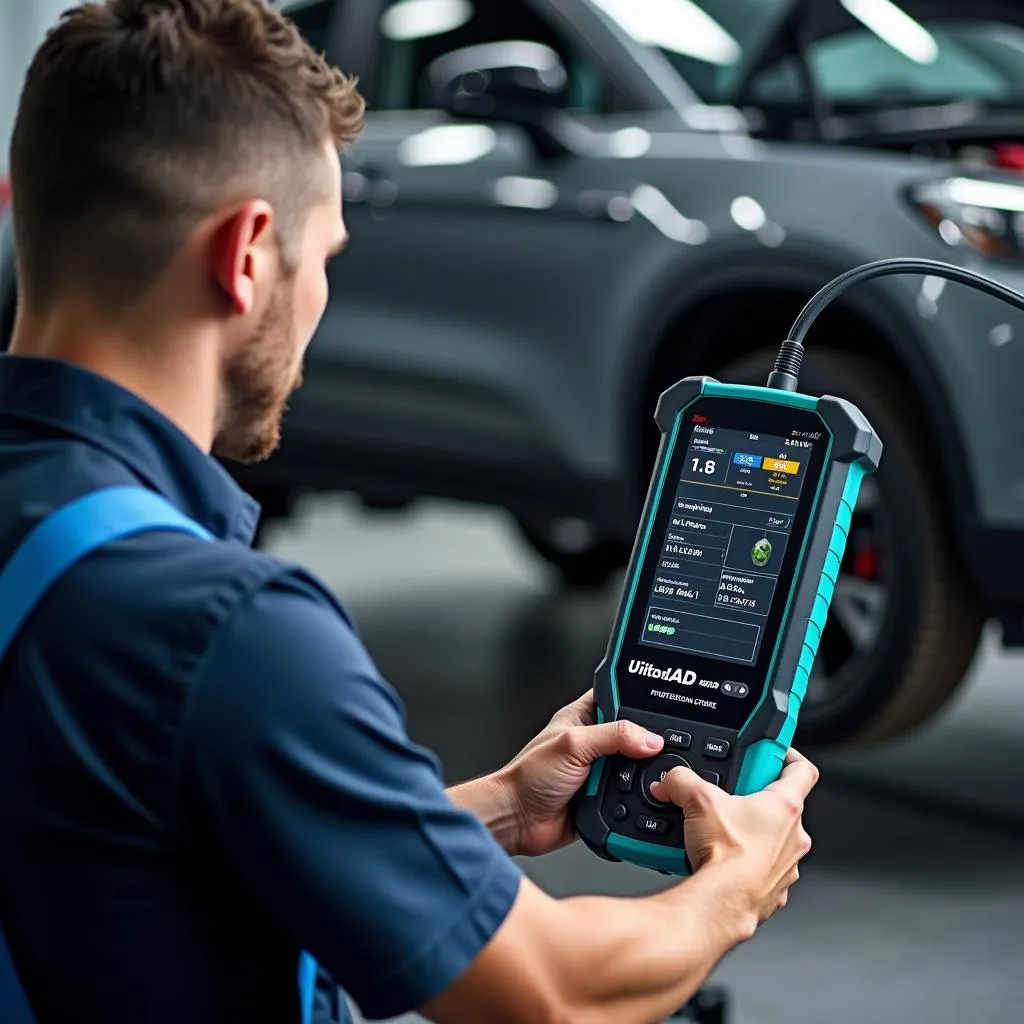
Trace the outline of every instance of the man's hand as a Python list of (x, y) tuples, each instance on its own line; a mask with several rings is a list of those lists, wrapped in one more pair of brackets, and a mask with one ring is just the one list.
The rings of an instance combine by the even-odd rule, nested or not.
[(513, 853), (531, 856), (546, 854), (570, 843), (577, 838), (568, 813), (569, 802), (586, 781), (592, 764), (600, 757), (622, 754), (633, 759), (646, 759), (659, 752), (663, 745), (663, 738), (625, 720), (596, 725), (593, 695), (589, 693), (557, 712), (546, 728), (525, 747), (496, 777), (507, 790), (517, 827)]
[[(615, 1024), (641, 1024), (664, 1020), (690, 999), (725, 954), (754, 935), (760, 922), (782, 905), (810, 843), (800, 823), (802, 804), (818, 778), (816, 768), (792, 751), (780, 779), (761, 793), (744, 797), (729, 796), (688, 770), (676, 769), (667, 776), (658, 795), (686, 809), (686, 845), (696, 869), (692, 877), (644, 898), (582, 896), (556, 901), (524, 877), (515, 905), (498, 932), (467, 971), (436, 1000), (422, 1008), (424, 1017), (442, 1024), (472, 1024), (477, 1021), (600, 1020)], [(558, 713), (547, 728), (502, 772), (479, 781), (480, 789), (464, 795), (474, 807), (488, 791), (491, 811), (508, 814), (510, 796), (497, 797), (495, 778), (522, 802), (521, 852), (539, 853), (556, 848), (572, 836), (564, 813), (571, 795), (582, 785), (594, 758), (621, 750), (636, 760), (651, 756), (661, 745), (660, 736), (651, 749), (617, 734), (616, 725), (593, 727), (593, 703), (587, 697)]]
[(684, 843), (696, 873), (708, 865), (732, 863), (737, 869), (738, 888), (762, 922), (786, 903), (789, 889), (799, 878), (798, 864), (811, 849), (811, 839), (801, 824), (804, 802), (818, 780), (818, 769), (795, 750), (789, 750), (780, 779), (758, 793), (741, 797), (728, 795), (687, 769), (675, 768), (651, 790), (662, 799), (669, 799), (684, 811)]

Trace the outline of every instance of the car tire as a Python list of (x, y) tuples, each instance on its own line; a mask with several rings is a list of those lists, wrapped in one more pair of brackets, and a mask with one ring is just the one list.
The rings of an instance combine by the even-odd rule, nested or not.
[[(848, 353), (810, 348), (801, 375), (800, 391), (815, 395), (832, 394), (850, 400), (863, 411), (883, 439), (884, 452), (879, 470), (866, 479), (854, 517), (840, 576), (799, 721), (797, 741), (806, 746), (866, 746), (901, 737), (929, 720), (948, 702), (968, 672), (987, 616), (962, 562), (924, 419), (906, 386), (901, 386), (884, 366)], [(763, 385), (775, 359), (772, 350), (743, 357), (715, 374), (724, 381)]]
[(546, 523), (538, 523), (519, 518), (517, 524), (522, 537), (533, 551), (557, 571), (563, 583), (572, 589), (599, 589), (604, 587), (615, 573), (627, 565), (630, 554), (630, 547), (622, 542), (600, 536), (587, 524), (577, 520), (557, 520)]

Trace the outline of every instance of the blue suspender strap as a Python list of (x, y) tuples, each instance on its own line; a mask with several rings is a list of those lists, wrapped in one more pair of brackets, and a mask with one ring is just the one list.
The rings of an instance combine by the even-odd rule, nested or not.
[[(172, 529), (188, 532), (209, 540), (210, 534), (158, 495), (139, 487), (118, 487), (93, 492), (69, 503), (47, 517), (33, 528), (0, 572), (0, 662), (32, 612), (54, 583), (82, 558), (103, 545), (129, 535), (152, 529)], [(0, 1018), (11, 1024), (32, 1024), (34, 1019), (16, 973), (5, 938), (0, 930)]]
[[(80, 560), (97, 549), (122, 538), (148, 531), (167, 530), (189, 533), (203, 540), (214, 540), (210, 533), (159, 495), (136, 485), (101, 489), (76, 499), (54, 512), (33, 528), (0, 572), (0, 662), (11, 644), (48, 589)], [(4, 935), (0, 927), (0, 1020), (5, 1024), (34, 1024), (34, 1018), (16, 973)], [(312, 1024), (317, 972), (316, 961), (305, 952), (300, 957), (298, 982), (303, 1024)]]
[(298, 981), (302, 1019), (302, 1024), (312, 1024), (316, 992), (317, 973), (318, 969), (316, 961), (307, 953), (303, 952), (300, 956), (298, 972)]
[(0, 573), (0, 660), (4, 657), (9, 646), (38, 603), (54, 583), (79, 561), (97, 548), (127, 536), (149, 530), (168, 529), (188, 532), (207, 540), (212, 539), (209, 533), (160, 496), (140, 487), (119, 487), (95, 491), (65, 505), (40, 522), (28, 535)]

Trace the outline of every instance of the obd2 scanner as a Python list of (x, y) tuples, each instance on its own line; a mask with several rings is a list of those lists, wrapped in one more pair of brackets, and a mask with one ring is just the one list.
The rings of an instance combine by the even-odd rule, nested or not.
[(814, 398), (781, 390), (724, 384), (709, 378), (687, 378), (661, 396), (655, 418), (662, 435), (661, 448), (608, 651), (595, 676), (598, 719), (628, 718), (665, 737), (662, 754), (644, 763), (613, 758), (593, 770), (576, 816), (577, 831), (590, 847), (603, 855), (675, 873), (685, 872), (681, 813), (653, 797), (650, 786), (677, 765), (689, 768), (734, 794), (754, 793), (778, 777), (791, 740), (839, 570), (857, 494), (864, 475), (877, 467), (883, 446), (859, 410), (839, 398)]
[(630, 862), (672, 874), (688, 873), (681, 810), (656, 799), (650, 787), (676, 766), (688, 767), (731, 794), (758, 792), (779, 777), (796, 726), (838, 576), (862, 479), (878, 467), (883, 443), (860, 410), (838, 397), (814, 397), (797, 392), (805, 334), (821, 310), (850, 285), (870, 278), (910, 272), (966, 283), (1024, 309), (1024, 297), (981, 276), (940, 262), (898, 258), (867, 264), (836, 278), (808, 303), (785, 341), (765, 387), (737, 386), (707, 377), (687, 377), (662, 394), (654, 415), (662, 440), (606, 654), (594, 675), (598, 722), (627, 718), (665, 737), (662, 753), (644, 762), (608, 757), (595, 764), (574, 808), (576, 830), (589, 848), (606, 859)]

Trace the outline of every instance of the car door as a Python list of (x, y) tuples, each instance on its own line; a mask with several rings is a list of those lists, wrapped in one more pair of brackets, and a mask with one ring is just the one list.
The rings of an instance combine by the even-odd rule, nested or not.
[(452, 120), (432, 107), (421, 89), (423, 71), (433, 59), (463, 46), (510, 40), (541, 43), (558, 51), (568, 71), (571, 113), (594, 123), (636, 103), (609, 79), (568, 28), (557, 29), (524, 0), (451, 0), (383, 0), (345, 26), (349, 50), (340, 54), (341, 67), (358, 69), (369, 106), (365, 135), (343, 159), (346, 221), (351, 235), (349, 250), (332, 268), (332, 302), (317, 340), (317, 368), (305, 387), (331, 397), (339, 423), (369, 447), (385, 445), (395, 459), (419, 452), (431, 460), (445, 460), (446, 481), (434, 481), (441, 492), (462, 491), (481, 465), (538, 463), (571, 446), (563, 435), (573, 417), (558, 417), (559, 405), (588, 402), (587, 343), (595, 296), (614, 285), (617, 261), (629, 256), (622, 237), (634, 229), (616, 214), (615, 196), (627, 186), (626, 171), (577, 155), (543, 156), (525, 131), (516, 125)]

